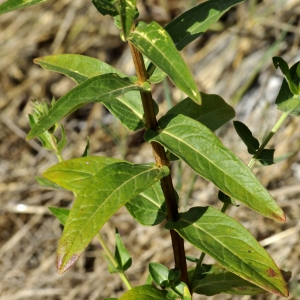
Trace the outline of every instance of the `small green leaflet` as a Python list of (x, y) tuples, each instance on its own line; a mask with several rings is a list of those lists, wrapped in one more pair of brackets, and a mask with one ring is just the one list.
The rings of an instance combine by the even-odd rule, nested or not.
[(122, 240), (120, 235), (118, 231), (118, 229), (116, 229), (116, 235), (115, 233), (116, 240), (115, 257), (116, 261), (118, 264), (118, 269), (123, 272), (130, 268), (130, 267), (132, 263), (132, 259)]
[(239, 121), (233, 121), (234, 126), (236, 131), (239, 136), (243, 141), (244, 142), (248, 149), (248, 153), (253, 155), (259, 147), (259, 142), (252, 134), (252, 133), (248, 127), (243, 123)]
[(49, 0), (8, 0), (6, 1), (0, 5), (0, 15), (5, 13), (9, 12), (23, 8), (41, 3), (48, 1)]
[[(157, 168), (154, 164), (146, 165), (136, 165), (125, 162), (121, 162), (108, 165), (95, 174), (79, 192), (73, 207), (67, 220), (63, 234), (58, 246), (58, 256), (57, 263), (59, 274), (64, 273), (67, 269), (73, 265), (81, 253), (92, 239), (113, 214), (122, 206), (131, 199), (151, 186), (156, 182), (169, 173), (168, 167)], [(42, 175), (52, 181), (58, 183), (56, 180), (57, 174), (52, 172), (51, 169), (47, 171)], [(87, 159), (86, 156), (80, 159)]]
[(284, 297), (288, 297), (288, 292), (286, 283), (280, 271), (272, 259), (266, 251), (246, 229), (233, 219), (219, 211), (211, 207), (193, 207), (187, 212), (179, 214), (179, 220), (175, 222), (169, 221), (166, 225), (166, 229), (174, 229), (187, 241), (197, 248), (206, 253), (216, 260), (219, 264), (231, 272), (255, 284), (268, 291)]
[[(288, 83), (286, 79), (283, 79), (283, 81), (278, 95), (275, 102), (277, 105), (279, 110), (280, 110), (290, 115), (299, 116), (300, 114), (300, 94), (298, 95), (294, 95), (290, 90), (289, 84)], [(300, 75), (297, 75), (297, 70), (299, 69), (300, 63), (300, 62), (298, 62), (292, 66), (289, 72), (290, 73), (290, 77), (297, 87), (300, 85)]]
[(27, 141), (46, 131), (63, 118), (77, 109), (88, 103), (95, 102), (103, 102), (103, 100), (108, 101), (108, 99), (112, 99), (130, 91), (136, 90), (143, 91), (147, 91), (149, 87), (148, 85), (142, 86), (136, 83), (133, 79), (120, 77), (116, 74), (105, 74), (91, 78), (85, 81), (70, 91), (58, 100), (49, 111), (47, 115), (41, 119), (39, 121), (31, 130), (27, 136)]
[(64, 227), (65, 225), (65, 224), (67, 220), (68, 216), (70, 212), (70, 209), (63, 208), (49, 207), (48, 208), (52, 213), (60, 222)]
[(290, 75), (290, 70), (288, 64), (280, 57), (273, 57), (273, 63), (276, 69), (279, 67), (281, 71), (285, 77), (285, 79), (288, 84), (290, 90), (294, 95), (298, 95), (300, 92), (298, 89), (297, 85), (294, 82)]
[(153, 263), (149, 263), (148, 269), (151, 276), (154, 281), (157, 285), (166, 287), (165, 283), (166, 284), (167, 284), (169, 280), (169, 269), (160, 263), (152, 262)]
[(119, 300), (166, 300), (167, 291), (159, 290), (154, 287), (155, 286), (149, 285), (143, 285), (134, 288), (128, 291), (119, 298)]
[(238, 200), (255, 211), (267, 217), (281, 222), (285, 221), (285, 216), (282, 210), (268, 192), (261, 184), (250, 170), (237, 156), (224, 146), (216, 136), (206, 127), (200, 123), (188, 117), (181, 115), (166, 115), (160, 119), (158, 123), (160, 131), (154, 131), (150, 129), (145, 133), (145, 139), (149, 142), (155, 141), (161, 144), (188, 164), (199, 175), (215, 184), (221, 190), (227, 195)]
[(201, 105), (201, 98), (197, 88), (197, 86), (191, 74), (189, 69), (174, 45), (172, 40), (168, 34), (158, 23), (154, 22), (147, 24), (143, 22), (140, 22), (134, 31), (128, 36), (128, 40), (144, 55), (149, 59), (158, 67), (169, 76), (176, 86), (189, 96), (192, 100)]
[(168, 111), (167, 114), (171, 114), (176, 115), (181, 114), (191, 118), (200, 122), (211, 130), (214, 131), (235, 117), (235, 113), (234, 109), (223, 100), (220, 96), (212, 94), (207, 94), (200, 92), (202, 100), (202, 105), (198, 105), (189, 98), (187, 98), (181, 101)]

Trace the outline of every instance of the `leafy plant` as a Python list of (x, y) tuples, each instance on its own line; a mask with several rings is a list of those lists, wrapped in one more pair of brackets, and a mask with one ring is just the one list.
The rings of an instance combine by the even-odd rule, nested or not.
[[(118, 273), (128, 290), (118, 299), (186, 299), (191, 299), (193, 293), (212, 295), (220, 293), (256, 295), (267, 291), (284, 297), (288, 296), (287, 281), (290, 274), (280, 270), (266, 251), (246, 229), (236, 221), (225, 214), (226, 208), (237, 200), (258, 213), (276, 221), (285, 222), (285, 216), (282, 210), (250, 170), (257, 160), (265, 166), (274, 163), (274, 149), (264, 149), (288, 115), (300, 116), (300, 62), (290, 68), (281, 57), (273, 57), (274, 66), (281, 69), (284, 78), (276, 103), (283, 114), (262, 144), (255, 138), (245, 124), (234, 120), (235, 129), (245, 144), (252, 159), (247, 166), (233, 153), (223, 145), (213, 132), (235, 117), (234, 109), (219, 96), (199, 92), (189, 69), (181, 56), (179, 51), (202, 34), (227, 11), (243, 0), (210, 0), (192, 8), (176, 18), (164, 28), (154, 21), (148, 24), (134, 21), (139, 17), (135, 0), (91, 0), (100, 14), (113, 16), (116, 25), (120, 30), (122, 40), (129, 45), (136, 71), (136, 77), (129, 77), (98, 59), (80, 55), (64, 54), (37, 58), (34, 62), (49, 70), (62, 73), (72, 79), (78, 86), (50, 105), (34, 101), (33, 112), (29, 119), (32, 128), (26, 139), (39, 138), (45, 148), (54, 152), (60, 162), (46, 170), (38, 181), (42, 186), (65, 189), (74, 193), (76, 199), (71, 210), (60, 208), (49, 208), (64, 226), (63, 236), (59, 242), (57, 253), (57, 268), (61, 275), (71, 267), (93, 238), (97, 236), (102, 246), (110, 273)], [(156, 163), (138, 164), (109, 157), (89, 156), (89, 143), (82, 157), (64, 161), (61, 153), (66, 144), (65, 129), (59, 123), (63, 118), (84, 105), (93, 102), (100, 102), (131, 131), (146, 128), (145, 139), (151, 145)], [(174, 254), (175, 268), (170, 270), (155, 261), (149, 264), (149, 278), (144, 285), (132, 287), (125, 273), (133, 262), (116, 229), (116, 254), (111, 253), (99, 231), (121, 206), (125, 206), (134, 219), (145, 226), (156, 225), (167, 219), (165, 228), (169, 230)], [(170, 170), (171, 161), (181, 159), (199, 175), (215, 184), (219, 191), (219, 199), (224, 203), (221, 211), (211, 207), (193, 207), (186, 212), (178, 213), (178, 196), (173, 186)], [(151, 85), (161, 82), (167, 76), (188, 97), (173, 107), (157, 121), (156, 116), (159, 109), (151, 94)], [(45, 1), (41, 0), (9, 0), (0, 5), (0, 14)], [(185, 257), (184, 240), (203, 252), (196, 258)], [(219, 264), (207, 265), (201, 264), (205, 254), (209, 254)], [(195, 262), (195, 268), (187, 270), (186, 259)], [(58, 139), (56, 131), (60, 127), (62, 139)]]

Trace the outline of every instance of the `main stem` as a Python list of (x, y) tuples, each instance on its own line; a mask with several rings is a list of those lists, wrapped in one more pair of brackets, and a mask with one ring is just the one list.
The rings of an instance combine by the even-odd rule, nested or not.
[[(181, 272), (180, 280), (187, 284), (189, 287), (186, 261), (185, 256), (184, 241), (175, 230), (170, 230), (175, 263), (175, 267)], [(178, 207), (175, 192), (172, 181), (171, 175), (168, 175), (160, 180), (167, 207), (167, 219), (175, 221), (178, 219)], [(141, 92), (142, 103), (144, 111), (146, 124), (146, 129), (158, 130), (158, 125), (154, 108), (151, 92)], [(144, 83), (148, 78), (143, 58), (140, 52), (129, 42), (129, 45), (131, 52), (139, 83)], [(167, 157), (163, 146), (155, 142), (151, 142), (152, 147), (157, 167), (166, 166), (170, 167), (170, 163)]]

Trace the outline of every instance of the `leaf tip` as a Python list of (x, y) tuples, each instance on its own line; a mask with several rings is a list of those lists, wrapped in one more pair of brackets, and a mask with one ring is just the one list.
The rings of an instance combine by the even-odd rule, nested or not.
[(281, 213), (275, 214), (273, 214), (273, 219), (275, 219), (277, 221), (281, 222), (285, 222), (286, 220), (286, 216), (284, 212), (282, 210)]
[(71, 258), (68, 260), (65, 259), (65, 255), (58, 255), (57, 258), (57, 266), (58, 274), (61, 275), (64, 273), (75, 263), (79, 256), (78, 254), (73, 254)]

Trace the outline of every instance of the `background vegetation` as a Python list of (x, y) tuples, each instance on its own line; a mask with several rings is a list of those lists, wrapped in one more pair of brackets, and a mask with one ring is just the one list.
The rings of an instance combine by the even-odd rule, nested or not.
[[(95, 57), (113, 65), (128, 75), (132, 75), (134, 71), (128, 48), (120, 40), (117, 30), (109, 17), (102, 17), (89, 1), (71, 0), (53, 1), (1, 16), (0, 21), (0, 235), (0, 299), (10, 300), (25, 299), (91, 299), (122, 294), (122, 285), (118, 276), (109, 274), (97, 242), (93, 243), (70, 271), (60, 277), (56, 272), (55, 255), (57, 242), (61, 235), (60, 223), (48, 212), (47, 206), (70, 206), (73, 197), (71, 193), (43, 190), (33, 178), (56, 162), (55, 157), (43, 150), (37, 141), (25, 142), (25, 137), (29, 129), (27, 114), (31, 112), (30, 98), (43, 99), (59, 98), (75, 85), (70, 80), (58, 74), (46, 71), (33, 64), (33, 58), (46, 55), (62, 53), (79, 53)], [(220, 94), (230, 104), (235, 104), (237, 119), (246, 123), (260, 141), (277, 120), (277, 112), (274, 103), (282, 78), (279, 71), (274, 70), (271, 57), (275, 55), (283, 56), (291, 65), (300, 59), (300, 11), (299, 0), (249, 0), (231, 10), (210, 30), (186, 48), (182, 53), (186, 62), (192, 67), (199, 89), (207, 93)], [(291, 270), (293, 274), (290, 284), (291, 295), (288, 299), (300, 299), (300, 245), (299, 241), (300, 217), (300, 124), (298, 118), (288, 118), (289, 127), (284, 126), (271, 142), (276, 147), (275, 158), (289, 157), (273, 166), (254, 169), (260, 180), (270, 191), (287, 215), (287, 222), (282, 224), (266, 219), (243, 206), (228, 210), (230, 215), (243, 224), (267, 249), (281, 269)], [(85, 106), (64, 121), (69, 141), (64, 154), (64, 158), (79, 157), (85, 149), (86, 136), (90, 137), (92, 154), (123, 158), (139, 163), (148, 162), (152, 157), (149, 145), (141, 145), (143, 132), (130, 133), (113, 118), (101, 104)], [(143, 282), (147, 277), (144, 261), (158, 261), (172, 268), (173, 258), (168, 238), (164, 239), (157, 228), (144, 228), (139, 226), (122, 208), (102, 230), (112, 248), (116, 225), (133, 257), (133, 265), (127, 273), (134, 285)], [(174, 164), (173, 168), (175, 184), (182, 187), (181, 199), (186, 199), (186, 208), (192, 203), (200, 205), (219, 205), (214, 186), (195, 176), (183, 165)], [(204, 1), (186, 1), (147, 0), (139, 2), (140, 20), (154, 19), (163, 25), (190, 6)], [(159, 102), (164, 102), (165, 109), (184, 97), (169, 81), (154, 90), (154, 98)], [(232, 127), (228, 125), (222, 141), (247, 163), (250, 157)], [(220, 295), (211, 299), (277, 299), (276, 295), (244, 296)], [(193, 255), (192, 249), (186, 244), (189, 255)], [(172, 93), (172, 104), (168, 93)], [(211, 262), (207, 256), (205, 262)]]

